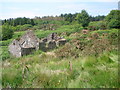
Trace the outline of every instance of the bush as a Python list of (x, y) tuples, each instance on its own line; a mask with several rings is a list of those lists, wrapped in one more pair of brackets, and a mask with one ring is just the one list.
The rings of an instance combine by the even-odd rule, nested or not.
[(12, 26), (8, 25), (9, 24), (5, 24), (3, 25), (2, 26), (2, 34), (0, 40), (6, 40), (12, 38), (13, 34), (14, 34)]
[[(77, 49), (75, 49), (77, 48), (73, 46), (75, 45), (68, 43), (66, 45), (62, 47), (55, 51), (57, 57), (62, 58), (74, 57), (74, 58), (78, 57), (78, 53), (79, 53)], [(61, 52), (61, 53), (60, 54), (60, 52)]]
[(119, 22), (120, 18), (120, 10), (112, 10), (106, 17), (105, 19), (107, 22), (108, 27), (111, 28), (120, 28), (120, 20)]
[(103, 30), (107, 28), (106, 22), (104, 21), (97, 21), (93, 22), (90, 22), (88, 28), (90, 30), (99, 30), (99, 29)]
[(0, 52), (0, 56), (2, 56), (2, 60), (4, 60), (10, 58), (10, 55), (8, 51), (8, 47), (6, 46), (1, 46), (2, 52), (1, 54)]
[(112, 19), (108, 24), (108, 28), (111, 28), (109, 29), (114, 28), (120, 28), (120, 21), (118, 20)]
[(31, 27), (33, 26), (29, 24), (26, 24), (22, 25), (17, 25), (15, 28), (14, 26), (15, 30), (16, 31), (23, 31), (29, 29), (33, 28)]

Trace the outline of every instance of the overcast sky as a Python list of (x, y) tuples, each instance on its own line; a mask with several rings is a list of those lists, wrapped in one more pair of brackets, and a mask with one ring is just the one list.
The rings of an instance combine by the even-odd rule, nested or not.
[(64, 14), (67, 13), (74, 13), (79, 12), (77, 13), (81, 12), (82, 9), (85, 9), (89, 14), (93, 16), (100, 15), (106, 15), (112, 10), (114, 10), (118, 8), (118, 1), (120, 0), (1, 0), (0, 3), (0, 19), (4, 19), (20, 17), (25, 17), (34, 18), (36, 16), (46, 16), (50, 15), (48, 16), (54, 15), (52, 16), (59, 15), (62, 13)]

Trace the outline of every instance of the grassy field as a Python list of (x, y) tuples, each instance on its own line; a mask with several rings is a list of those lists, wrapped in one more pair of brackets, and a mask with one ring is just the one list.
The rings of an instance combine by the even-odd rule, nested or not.
[[(2, 46), (3, 50), (3, 59), (2, 66), (3, 64), (2, 75), (2, 86), (5, 88), (9, 87), (16, 88), (116, 88), (120, 87), (118, 81), (118, 58), (117, 39), (118, 31), (117, 29), (109, 30), (104, 30), (92, 31), (88, 34), (84, 36), (81, 32), (82, 28), (78, 26), (71, 25), (66, 25), (56, 29), (58, 30), (50, 31), (36, 30), (35, 33), (39, 38), (42, 38), (53, 32), (57, 32), (58, 34), (63, 36), (69, 41), (66, 45), (53, 50), (48, 52), (36, 51), (34, 54), (18, 58), (11, 57), (8, 52), (8, 48), (7, 47), (12, 40), (19, 37), (25, 33), (24, 31), (20, 32), (15, 32), (15, 33), (12, 39), (5, 41), (0, 42)], [(92, 35), (93, 37), (95, 33), (99, 34), (99, 38), (94, 38), (91, 40), (87, 39)], [(80, 43), (80, 49), (76, 49), (76, 41)], [(103, 32), (108, 34), (108, 36), (102, 37)]]
[[(94, 88), (114, 88), (119, 87), (118, 84), (118, 57), (116, 53), (112, 53), (106, 52), (97, 58), (93, 56), (74, 58), (68, 58), (60, 59), (51, 54), (43, 53), (38, 55), (30, 56), (31, 55), (24, 57), (20, 58), (11, 60), (7, 60), (6, 62), (3, 62), (3, 66), (2, 77), (3, 75), (2, 83), (3, 87), (15, 87), (30, 88), (43, 88), (41, 87), (50, 88)], [(72, 70), (71, 71), (70, 66), (69, 62), (70, 62), (72, 66)]]

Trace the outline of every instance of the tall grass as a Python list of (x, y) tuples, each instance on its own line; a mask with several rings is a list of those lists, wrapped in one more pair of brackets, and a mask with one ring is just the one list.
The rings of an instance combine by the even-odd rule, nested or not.
[[(13, 58), (7, 57), (10, 59), (4, 58), (8, 60), (3, 61), (2, 78), (2, 84), (3, 88), (9, 88), (7, 87), (16, 88), (116, 88), (120, 87), (118, 84), (118, 51), (114, 48), (116, 48), (116, 43), (108, 43), (110, 39), (94, 38), (92, 39), (94, 40), (88, 40), (86, 39), (90, 36), (88, 35), (83, 35), (80, 33), (75, 37), (69, 34), (72, 34), (76, 32), (80, 32), (81, 28), (73, 26), (67, 26), (67, 25), (61, 27), (54, 31), (47, 31), (37, 30), (36, 29), (35, 34), (40, 38), (44, 37), (53, 32), (57, 32), (60, 34), (64, 32), (68, 32), (65, 36), (66, 38), (70, 40), (71, 41), (64, 46), (58, 48), (53, 51), (46, 53), (39, 50), (30, 55), (21, 57), (22, 58)], [(9, 41), (4, 41), (2, 47), (4, 51), (7, 51), (7, 46)], [(19, 37), (19, 35), (21, 35), (25, 33), (23, 32), (21, 33), (17, 32), (13, 39)], [(100, 31), (92, 31), (94, 32), (101, 33)], [(108, 40), (107, 42), (101, 43), (102, 42), (106, 40)], [(109, 49), (111, 46), (115, 46), (110, 49), (109, 51)], [(7, 55), (8, 54), (4, 52), (3, 54)]]
[[(28, 88), (31, 87), (38, 88), (42, 87), (49, 88), (90, 88), (115, 88), (119, 87), (118, 84), (117, 80), (118, 78), (118, 73), (117, 66), (118, 62), (116, 62), (117, 58), (115, 54), (110, 54), (106, 52), (105, 54), (101, 54), (101, 56), (97, 58), (95, 57), (90, 56), (86, 57), (73, 58), (59, 59), (55, 57), (42, 53), (42, 55), (36, 55), (32, 57), (29, 56), (25, 57), (22, 58), (14, 62), (14, 59), (13, 61), (9, 61), (10, 64), (8, 65), (5, 64), (7, 63), (3, 63), (3, 68), (4, 66), (3, 73), (3, 84), (2, 82), (3, 87), (24, 87)], [(72, 65), (72, 71), (70, 71), (69, 61), (71, 61)], [(23, 72), (22, 74), (23, 70), (27, 70), (24, 73)], [(112, 59), (113, 63), (112, 61), (108, 59)], [(28, 69), (26, 67), (27, 65)]]

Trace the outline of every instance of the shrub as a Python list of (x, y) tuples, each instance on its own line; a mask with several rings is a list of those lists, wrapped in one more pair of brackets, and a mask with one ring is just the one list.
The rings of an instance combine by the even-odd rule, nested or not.
[(2, 60), (4, 60), (10, 58), (10, 54), (9, 54), (7, 46), (2, 46), (1, 49), (2, 49), (2, 53), (0, 53), (1, 57), (2, 55)]
[(93, 55), (97, 56), (104, 52), (104, 51), (108, 51), (112, 49), (110, 44), (108, 40), (109, 39), (94, 39), (92, 42), (88, 43), (88, 44), (85, 48), (82, 53), (82, 55)]
[(2, 25), (2, 35), (0, 39), (1, 40), (6, 40), (12, 38), (13, 34), (14, 34), (12, 26), (8, 25), (9, 24), (6, 24)]
[(107, 15), (105, 19), (107, 22), (108, 27), (111, 28), (120, 28), (120, 20), (119, 22), (120, 18), (120, 10), (111, 10), (109, 14)]
[(104, 21), (97, 21), (93, 22), (90, 22), (88, 28), (90, 30), (99, 30), (99, 29), (103, 30), (107, 28), (106, 22)]
[(33, 28), (31, 27), (33, 26), (29, 24), (25, 24), (23, 25), (18, 25), (14, 27), (15, 29), (15, 31), (23, 31), (29, 29)]
[[(58, 56), (60, 58), (65, 58), (72, 57), (76, 57), (77, 55), (77, 50), (76, 49), (72, 44), (68, 43), (66, 45), (62, 47), (55, 51), (57, 57)], [(60, 54), (60, 52), (61, 52), (61, 53)]]
[(120, 21), (118, 20), (112, 19), (108, 24), (108, 28), (120, 28)]

